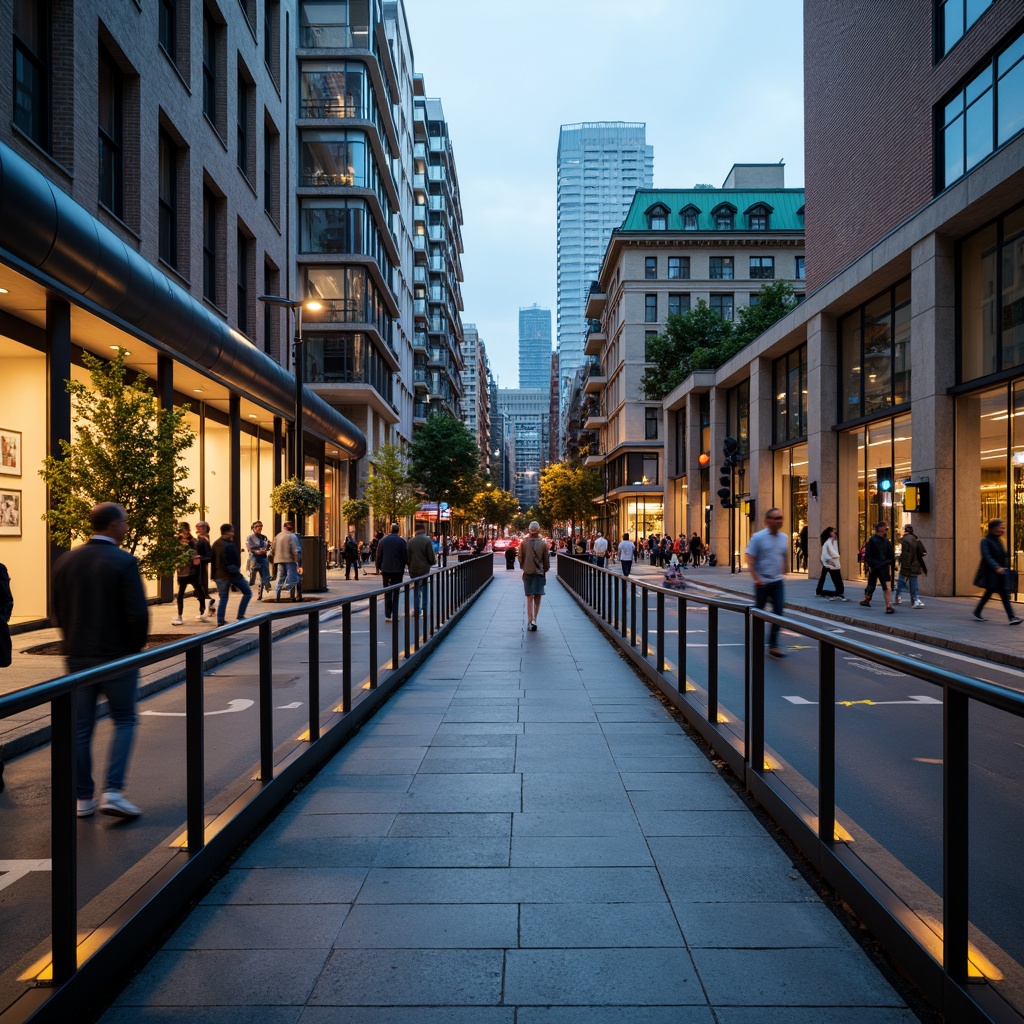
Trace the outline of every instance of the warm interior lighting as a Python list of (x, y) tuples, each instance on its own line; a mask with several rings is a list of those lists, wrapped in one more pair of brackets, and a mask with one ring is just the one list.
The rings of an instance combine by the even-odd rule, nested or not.
[(1, 287), (0, 288), (0, 294), (9, 294), (9, 293), (8, 289)]

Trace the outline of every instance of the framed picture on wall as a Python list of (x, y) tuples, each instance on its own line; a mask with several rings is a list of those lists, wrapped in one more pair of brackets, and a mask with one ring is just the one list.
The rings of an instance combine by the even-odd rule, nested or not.
[(18, 490), (11, 490), (0, 487), (0, 536), (22, 536), (22, 492)]
[(22, 476), (22, 436), (21, 432), (0, 428), (0, 475)]

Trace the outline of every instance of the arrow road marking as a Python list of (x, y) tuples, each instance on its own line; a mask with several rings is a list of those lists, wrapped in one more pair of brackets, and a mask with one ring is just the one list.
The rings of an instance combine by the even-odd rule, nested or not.
[(51, 862), (48, 858), (38, 860), (0, 860), (0, 873), (4, 873), (0, 879), (0, 891), (32, 871), (51, 871)]
[[(928, 696), (911, 696), (908, 700), (896, 701), (876, 701), (868, 699), (853, 701), (836, 701), (837, 705), (849, 707), (856, 705), (880, 706), (885, 705), (941, 705), (941, 700)], [(810, 705), (819, 703), (797, 696), (785, 696), (782, 698), (796, 705)]]
[(293, 702), (286, 705), (280, 706), (276, 709), (282, 710), (289, 709), (296, 709), (302, 706), (302, 702)]
[[(255, 701), (250, 699), (236, 699), (228, 702), (228, 707), (220, 710), (203, 712), (205, 716), (219, 715), (243, 711), (254, 705)], [(185, 717), (186, 712), (165, 712), (148, 710), (140, 713), (146, 715), (164, 717)]]

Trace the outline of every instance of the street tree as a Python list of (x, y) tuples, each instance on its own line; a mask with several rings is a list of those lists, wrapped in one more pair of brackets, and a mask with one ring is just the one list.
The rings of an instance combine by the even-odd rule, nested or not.
[(595, 515), (594, 500), (602, 494), (603, 486), (600, 474), (593, 469), (585, 467), (573, 462), (562, 462), (549, 465), (541, 472), (540, 487), (540, 509), (551, 524), (569, 522), (574, 536), (577, 522), (587, 522)]
[(363, 499), (348, 499), (341, 504), (341, 513), (348, 524), (357, 532), (362, 524), (370, 518), (371, 510), (369, 502)]
[(378, 448), (369, 458), (370, 472), (364, 484), (364, 494), (371, 507), (377, 530), (388, 532), (391, 524), (412, 515), (419, 508), (419, 501), (415, 493), (414, 483), (409, 474), (408, 454), (404, 447), (398, 444), (387, 443)]
[(476, 496), (473, 508), (476, 518), (498, 527), (502, 530), (511, 523), (518, 510), (518, 503), (513, 493), (504, 490), (491, 488), (479, 492)]
[(142, 574), (153, 579), (175, 572), (182, 554), (177, 535), (177, 522), (188, 518), (199, 509), (187, 484), (188, 472), (184, 455), (196, 438), (186, 420), (189, 406), (163, 410), (144, 373), (130, 379), (121, 348), (108, 363), (86, 351), (81, 354), (90, 382), (65, 380), (65, 388), (71, 397), (75, 429), (74, 441), (59, 439), (61, 457), (47, 456), (39, 473), (50, 490), (50, 508), (42, 517), (49, 525), (54, 542), (69, 548), (73, 539), (87, 539), (92, 533), (88, 516), (95, 503), (110, 501), (125, 507), (129, 525), (123, 546), (138, 559)]

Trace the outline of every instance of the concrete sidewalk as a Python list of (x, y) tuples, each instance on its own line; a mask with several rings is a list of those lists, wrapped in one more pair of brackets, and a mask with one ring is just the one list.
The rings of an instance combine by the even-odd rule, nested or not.
[(550, 575), (537, 632), (526, 632), (520, 573), (498, 571), (493, 582), (425, 665), (259, 836), (102, 1017), (103, 1024), (156, 1022), (302, 1024), (615, 1024), (912, 1024), (916, 1017), (712, 765)]

